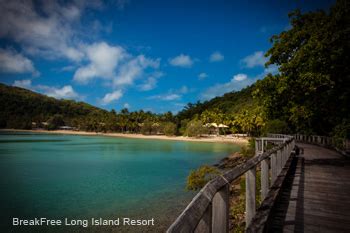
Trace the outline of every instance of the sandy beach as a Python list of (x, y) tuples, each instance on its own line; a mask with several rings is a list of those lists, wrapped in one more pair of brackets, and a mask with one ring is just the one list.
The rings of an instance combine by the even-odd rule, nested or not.
[(83, 135), (86, 136), (100, 136), (121, 137), (125, 138), (146, 139), (168, 140), (181, 141), (203, 142), (220, 143), (227, 143), (242, 144), (244, 145), (248, 143), (248, 138), (239, 137), (219, 136), (215, 136), (195, 138), (180, 136), (153, 135), (134, 134), (124, 133), (101, 133), (81, 131), (63, 130), (55, 130), (51, 131), (43, 130), (30, 130), (8, 129), (0, 129), (0, 131), (28, 132), (38, 133), (55, 134)]

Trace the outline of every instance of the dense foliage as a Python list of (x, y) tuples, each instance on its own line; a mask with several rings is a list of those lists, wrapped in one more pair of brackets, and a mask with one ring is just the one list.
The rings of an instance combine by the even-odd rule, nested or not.
[(251, 135), (255, 135), (260, 134), (265, 124), (265, 120), (264, 112), (256, 99), (254, 99), (252, 94), (255, 89), (255, 85), (252, 85), (243, 89), (240, 91), (227, 93), (220, 97), (216, 97), (208, 101), (202, 103), (198, 102), (194, 104), (189, 103), (183, 110), (178, 113), (177, 118), (181, 123), (181, 125), (185, 125), (183, 122), (187, 123), (186, 120), (200, 120), (204, 125), (208, 123), (214, 123), (227, 125), (229, 127), (228, 132), (235, 133), (247, 133)]
[(255, 96), (259, 99), (260, 103), (264, 106), (269, 119), (277, 119), (288, 123), (290, 131), (326, 135), (340, 127), (348, 132), (350, 111), (349, 107), (350, 93), (350, 75), (349, 70), (350, 58), (350, 11), (349, 2), (344, 0), (338, 0), (329, 12), (319, 11), (302, 14), (297, 10), (290, 14), (291, 29), (280, 34), (272, 37), (273, 47), (265, 54), (270, 57), (268, 64), (273, 64), (279, 66), (280, 74), (267, 77), (256, 84)]
[(139, 111), (137, 112), (129, 112), (126, 108), (117, 113), (113, 110), (109, 112), (82, 102), (77, 102), (70, 100), (59, 100), (21, 88), (8, 86), (0, 83), (0, 128), (13, 128), (20, 129), (43, 128), (51, 130), (57, 129), (61, 126), (69, 126), (80, 130), (102, 132), (130, 132), (150, 134), (164, 133), (168, 135), (175, 135), (177, 131), (172, 113), (168, 112), (164, 114), (154, 114), (150, 112)]
[(187, 178), (187, 182), (186, 189), (189, 190), (195, 191), (200, 189), (209, 181), (216, 177), (216, 176), (220, 175), (220, 173), (218, 169), (214, 167), (206, 165), (202, 166), (196, 170), (192, 170)]
[(3, 128), (19, 128), (28, 129), (32, 127), (32, 122), (36, 122), (40, 125), (42, 122), (46, 122), (55, 115), (60, 114), (58, 115), (64, 116), (64, 119), (73, 124), (77, 121), (82, 118), (88, 119), (90, 115), (105, 115), (108, 111), (103, 110), (82, 102), (77, 102), (70, 100), (59, 100), (39, 94), (20, 88), (7, 86), (3, 84), (0, 84), (0, 127)]
[[(209, 115), (206, 111), (210, 111), (218, 117), (209, 119), (208, 121), (224, 122), (230, 126), (232, 132), (243, 132), (251, 134), (261, 134), (267, 132), (316, 134), (350, 138), (350, 75), (349, 70), (350, 58), (350, 3), (345, 0), (339, 0), (328, 12), (319, 11), (302, 14), (297, 10), (290, 14), (290, 20), (291, 28), (271, 38), (272, 46), (265, 55), (270, 58), (266, 65), (276, 65), (279, 69), (279, 73), (275, 75), (270, 74), (255, 84), (239, 92), (232, 92), (203, 103), (190, 104), (178, 115), (180, 119), (201, 117)], [(224, 117), (220, 117), (220, 113), (224, 113)]]

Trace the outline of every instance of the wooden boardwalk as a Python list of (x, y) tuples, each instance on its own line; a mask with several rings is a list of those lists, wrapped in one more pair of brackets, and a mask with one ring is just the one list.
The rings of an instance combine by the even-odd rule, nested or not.
[(315, 232), (319, 233), (332, 232), (350, 232), (350, 159), (346, 159), (334, 151), (317, 146), (299, 143), (298, 146), (304, 148), (304, 154), (295, 157), (291, 166), (291, 172), (286, 178), (280, 197), (273, 207), (267, 226), (267, 232)]

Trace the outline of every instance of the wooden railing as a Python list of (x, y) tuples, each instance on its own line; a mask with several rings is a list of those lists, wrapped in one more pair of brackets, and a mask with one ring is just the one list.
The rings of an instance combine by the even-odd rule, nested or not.
[[(229, 190), (230, 184), (245, 174), (246, 190), (246, 209), (245, 213), (246, 225), (248, 227), (254, 216), (256, 211), (256, 171), (258, 166), (261, 165), (261, 190), (262, 200), (267, 196), (269, 189), (273, 184), (281, 172), (289, 157), (295, 145), (294, 137), (286, 135), (268, 135), (268, 137), (260, 138), (256, 138), (256, 152), (255, 156), (243, 164), (232, 169), (217, 177), (206, 184), (169, 228), (167, 232), (171, 233), (188, 232), (207, 232), (220, 233), (229, 231)], [(268, 149), (272, 144), (272, 149)]]
[(325, 147), (332, 148), (336, 150), (344, 155), (349, 156), (350, 146), (350, 140), (346, 139), (338, 139), (330, 137), (313, 135), (307, 135), (297, 134), (295, 135), (294, 136), (296, 141), (301, 142), (309, 143), (310, 144), (314, 144)]

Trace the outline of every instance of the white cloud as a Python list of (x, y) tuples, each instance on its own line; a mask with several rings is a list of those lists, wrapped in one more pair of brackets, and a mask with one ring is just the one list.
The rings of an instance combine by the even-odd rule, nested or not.
[(244, 67), (251, 68), (261, 66), (263, 67), (268, 60), (269, 59), (264, 56), (264, 52), (262, 51), (257, 51), (252, 54), (242, 59), (241, 62), (242, 63)]
[(6, 49), (8, 50), (2, 49), (0, 47), (0, 72), (7, 73), (31, 73), (35, 76), (39, 74), (34, 67), (32, 61), (25, 57), (21, 54), (11, 49)]
[(42, 92), (46, 95), (53, 97), (57, 99), (78, 99), (79, 97), (80, 96), (76, 93), (71, 85), (67, 85), (62, 87), (62, 88), (51, 87), (42, 85), (38, 85), (36, 88)]
[(97, 35), (101, 33), (103, 33), (110, 34), (113, 30), (113, 22), (109, 22), (111, 23), (105, 25), (100, 22), (100, 21), (96, 19), (95, 18), (93, 22), (92, 22), (90, 27), (94, 33), (94, 34), (96, 33)]
[[(78, 0), (70, 1), (26, 1), (18, 0), (8, 1), (0, 0), (0, 39), (8, 40), (14, 43), (27, 55), (39, 56), (45, 59), (67, 59), (74, 62), (59, 71), (70, 71), (75, 69), (73, 80), (78, 83), (82, 84), (86, 84), (96, 79), (103, 79), (103, 83), (108, 85), (114, 90), (120, 89), (124, 92), (126, 86), (134, 84), (135, 80), (146, 76), (150, 77), (151, 73), (159, 68), (160, 59), (151, 59), (142, 54), (137, 56), (130, 54), (121, 46), (113, 45), (103, 42), (95, 43), (91, 44), (87, 42), (97, 38), (99, 33), (110, 32), (114, 24), (107, 22), (105, 26), (99, 21), (83, 17), (84, 13), (96, 9), (100, 10), (106, 9), (106, 5), (112, 5), (122, 10), (128, 4), (129, 0), (119, 0), (110, 2)], [(15, 66), (10, 68), (21, 70), (35, 70), (33, 64), (23, 56), (26, 66)], [(156, 85), (156, 80), (149, 79), (151, 85), (144, 88), (149, 89)], [(5, 70), (10, 70), (9, 65)], [(89, 28), (83, 26), (89, 24)], [(56, 92), (56, 97), (60, 94)]]
[(272, 73), (270, 74), (275, 74), (279, 71), (277, 66), (268, 66), (270, 67), (264, 69), (263, 72), (254, 77), (250, 78), (245, 74), (238, 74), (234, 75), (230, 81), (226, 83), (219, 83), (203, 91), (200, 97), (201, 99), (206, 100), (213, 98), (217, 96), (221, 96), (227, 92), (238, 91), (252, 84), (258, 80), (264, 78), (267, 74)]
[[(144, 71), (149, 68), (154, 69), (159, 69), (160, 59), (152, 59), (148, 58), (143, 55), (139, 55), (135, 57), (130, 54), (120, 46), (113, 46), (103, 42), (87, 45), (85, 50), (89, 61), (87, 65), (81, 67), (75, 72), (73, 80), (81, 84), (87, 84), (95, 79), (103, 79), (109, 81), (112, 88), (116, 88), (120, 89), (133, 84), (136, 79), (140, 78), (144, 75)], [(140, 89), (147, 90), (152, 89), (156, 84), (156, 76), (150, 76), (147, 84), (146, 84)]]
[(189, 92), (190, 91), (188, 87), (186, 86), (182, 86), (179, 90), (175, 91), (181, 94), (185, 94)]
[(218, 62), (224, 60), (224, 56), (219, 52), (217, 51), (211, 54), (209, 59), (211, 63), (212, 62)]
[(233, 76), (233, 80), (238, 81), (242, 81), (248, 78), (246, 74), (238, 74)]
[(221, 96), (227, 92), (238, 91), (247, 86), (250, 85), (256, 81), (261, 76), (258, 76), (254, 78), (248, 78), (246, 74), (236, 74), (238, 75), (234, 75), (230, 81), (226, 83), (219, 83), (207, 89), (203, 92), (202, 93), (200, 97), (201, 99), (206, 100), (213, 98), (217, 96)]
[(86, 84), (93, 79), (97, 77), (101, 78), (110, 79), (115, 76), (115, 69), (121, 60), (125, 58), (127, 55), (123, 48), (116, 46), (110, 46), (104, 42), (95, 43), (86, 47), (86, 55), (90, 62), (90, 64), (79, 68), (75, 73), (73, 79), (79, 83)]
[(77, 66), (69, 65), (68, 66), (62, 67), (59, 71), (65, 72), (69, 72), (74, 70), (76, 67)]
[(181, 98), (181, 95), (172, 93), (167, 93), (169, 94), (158, 95), (152, 96), (147, 99), (155, 99), (165, 101), (169, 101), (176, 100)]
[(83, 53), (78, 49), (79, 41), (76, 37), (79, 32), (76, 28), (79, 23), (82, 13), (86, 7), (92, 7), (92, 5), (86, 1), (77, 1), (66, 3), (55, 1), (42, 1), (39, 5), (32, 1), (13, 0), (0, 3), (0, 38), (8, 38), (17, 43), (22, 47), (25, 52), (34, 55), (40, 55), (46, 58), (67, 58), (73, 61), (80, 61), (83, 57)]
[(112, 102), (120, 99), (123, 95), (122, 91), (120, 90), (116, 90), (111, 93), (107, 93), (103, 98), (101, 101), (101, 104), (104, 105), (110, 104)]
[(189, 93), (191, 90), (186, 86), (182, 86), (181, 88), (177, 89), (170, 89), (164, 94), (156, 95), (148, 97), (148, 99), (152, 99), (164, 101), (171, 101), (181, 99), (183, 95)]
[(173, 58), (169, 59), (169, 63), (173, 66), (183, 67), (187, 67), (187, 68), (192, 66), (194, 62), (193, 61), (190, 56), (182, 54), (179, 55)]
[(187, 105), (186, 103), (176, 102), (178, 103), (174, 103), (174, 105), (181, 108), (181, 109)]
[(274, 74), (278, 73), (278, 66), (274, 65), (270, 65), (270, 66), (264, 69), (264, 73), (267, 74), (269, 73)]
[(146, 81), (143, 83), (139, 85), (139, 89), (142, 91), (147, 91), (152, 90), (156, 87), (157, 83), (157, 79), (155, 77), (151, 76), (149, 77), (148, 77)]
[(30, 89), (32, 88), (32, 84), (31, 80), (27, 79), (28, 80), (15, 80), (13, 84), (13, 86), (22, 87), (20, 88)]
[(199, 74), (198, 77), (199, 80), (202, 80), (208, 77), (208, 74), (207, 74), (203, 72)]
[(126, 103), (124, 103), (123, 107), (129, 109), (131, 107), (130, 104)]
[(32, 81), (28, 79), (24, 79), (26, 80), (15, 80), (13, 84), (13, 86), (21, 87), (27, 89), (37, 92), (41, 93), (48, 96), (53, 97), (57, 99), (82, 99), (82, 96), (81, 96), (75, 91), (71, 85), (66, 85), (60, 88), (58, 87), (52, 87), (45, 85), (32, 85)]
[(139, 89), (142, 91), (146, 91), (153, 90), (157, 85), (158, 79), (164, 75), (162, 72), (155, 72), (155, 73), (150, 75), (142, 84), (138, 85)]
[(121, 66), (117, 75), (114, 79), (112, 84), (116, 87), (120, 87), (133, 84), (135, 79), (136, 79), (142, 76), (145, 69), (150, 68), (156, 69), (158, 68), (160, 63), (160, 59), (155, 60), (147, 58), (143, 55), (140, 55), (130, 60)]

